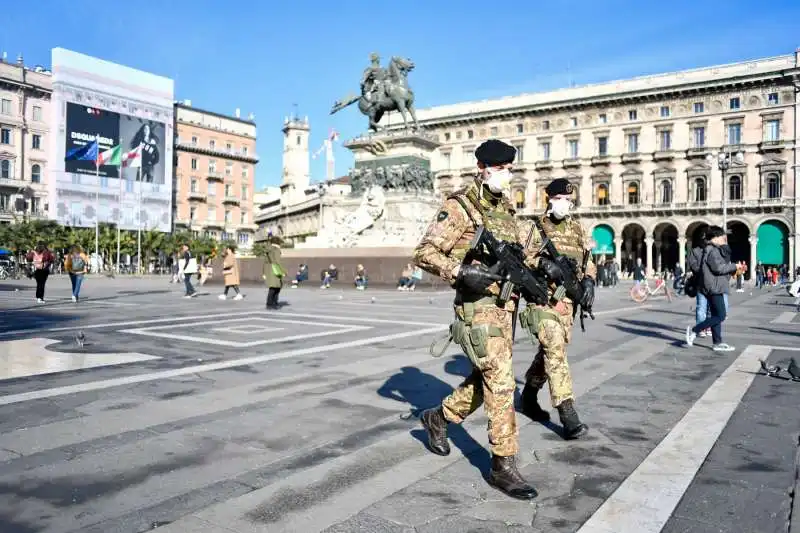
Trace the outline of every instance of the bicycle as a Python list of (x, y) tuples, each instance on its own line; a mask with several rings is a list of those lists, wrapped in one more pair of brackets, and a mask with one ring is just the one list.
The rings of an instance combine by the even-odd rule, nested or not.
[(651, 296), (657, 295), (659, 293), (663, 290), (665, 296), (668, 302), (672, 301), (674, 294), (663, 279), (656, 280), (656, 286), (653, 290), (649, 285), (649, 283), (646, 278), (645, 280), (634, 285), (630, 291), (630, 295), (633, 301), (637, 303), (643, 303)]

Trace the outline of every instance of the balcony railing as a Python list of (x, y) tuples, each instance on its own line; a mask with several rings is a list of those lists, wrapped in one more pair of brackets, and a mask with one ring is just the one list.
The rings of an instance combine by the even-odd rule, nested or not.
[(695, 147), (689, 148), (686, 152), (686, 157), (691, 159), (692, 158), (704, 158), (711, 153), (710, 148), (704, 146), (700, 147)]
[(191, 202), (191, 200), (200, 201), (206, 201), (207, 199), (207, 194), (202, 192), (196, 191), (192, 192), (188, 192), (188, 198)]
[(226, 195), (223, 200), (223, 203), (228, 204), (234, 204), (238, 205), (240, 204), (240, 200), (238, 197)]
[(567, 158), (562, 161), (563, 168), (575, 168), (580, 167), (581, 164), (579, 159), (577, 158)]
[(539, 160), (541, 161), (536, 161), (534, 165), (536, 170), (549, 169), (553, 167), (553, 162), (550, 160)]
[(622, 154), (621, 159), (623, 163), (629, 163), (640, 162), (642, 159), (642, 154), (637, 152), (635, 153), (628, 153)]
[(653, 161), (668, 160), (672, 160), (675, 156), (675, 152), (672, 150), (660, 150), (653, 153)]
[(605, 165), (609, 165), (611, 162), (611, 156), (607, 155), (600, 155), (592, 157), (591, 162), (592, 166)]
[(758, 147), (759, 152), (776, 152), (784, 150), (786, 147), (785, 141), (781, 140), (771, 140), (767, 141), (764, 141), (759, 144)]
[(220, 172), (208, 170), (207, 177), (209, 180), (222, 181), (224, 180), (224, 176)]

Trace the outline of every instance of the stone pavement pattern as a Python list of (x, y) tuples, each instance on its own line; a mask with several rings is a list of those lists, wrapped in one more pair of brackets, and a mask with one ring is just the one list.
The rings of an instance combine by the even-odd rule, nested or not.
[[(787, 532), (797, 476), (800, 383), (752, 375), (753, 354), (765, 353), (773, 363), (793, 355), (800, 322), (783, 292), (734, 294), (725, 337), (738, 351), (717, 355), (701, 339), (692, 350), (681, 347), (684, 327), (693, 317), (691, 301), (684, 297), (670, 304), (659, 298), (638, 306), (626, 296), (627, 285), (599, 291), (595, 322), (589, 321), (584, 335), (576, 325), (570, 357), (581, 416), (591, 427), (587, 440), (564, 442), (557, 424), (534, 424), (519, 414), (522, 471), (541, 493), (532, 503), (512, 500), (485, 484), (489, 461), (482, 409), (461, 427), (450, 425), (453, 454), (441, 458), (426, 451), (416, 414), (440, 401), (470, 370), (466, 358), (452, 345), (441, 360), (429, 357), (427, 347), (450, 323), (450, 293), (300, 289), (283, 291), (281, 311), (264, 310), (264, 288), (247, 288), (245, 301), (217, 301), (218, 287), (203, 287), (197, 299), (181, 300), (181, 287), (160, 279), (88, 279), (79, 305), (69, 302), (69, 280), (54, 276), (48, 283), (48, 304), (37, 307), (28, 281), (0, 284), (0, 384), (0, 533), (60, 532), (300, 532), (353, 533), (648, 531), (652, 524), (632, 530), (623, 519), (610, 531), (594, 528), (652, 461), (647, 461), (675, 437), (709, 440), (710, 453), (701, 455), (682, 490), (651, 494), (645, 503), (666, 514), (663, 532)], [(515, 349), (516, 376), (521, 378), (535, 349), (520, 331)], [(740, 404), (713, 393), (729, 381), (742, 383)], [(707, 415), (710, 422), (688, 437), (681, 419)], [(716, 410), (725, 407), (733, 414), (721, 422), (719, 438), (710, 431)], [(74, 342), (77, 330), (86, 334), (83, 348)]]

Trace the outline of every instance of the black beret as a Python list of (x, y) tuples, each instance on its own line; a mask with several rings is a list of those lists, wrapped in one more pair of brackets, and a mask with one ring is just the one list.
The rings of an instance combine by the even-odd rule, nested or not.
[(563, 178), (557, 178), (550, 183), (545, 189), (547, 196), (551, 198), (555, 196), (562, 195), (571, 195), (574, 191), (574, 187), (567, 179)]
[(512, 163), (516, 155), (516, 150), (514, 147), (496, 139), (490, 139), (481, 144), (475, 151), (476, 160), (481, 163), (487, 166), (497, 166)]

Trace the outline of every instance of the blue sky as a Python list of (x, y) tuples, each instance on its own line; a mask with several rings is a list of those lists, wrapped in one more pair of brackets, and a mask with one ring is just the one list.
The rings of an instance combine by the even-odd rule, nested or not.
[[(310, 116), (312, 148), (321, 146), (331, 127), (338, 129), (344, 139), (355, 136), (366, 128), (366, 120), (354, 106), (329, 116), (331, 103), (356, 90), (371, 51), (378, 51), (386, 61), (392, 54), (411, 58), (418, 66), (409, 79), (419, 108), (602, 81), (790, 53), (800, 44), (800, 1), (774, 0), (761, 8), (743, 0), (674, 0), (668, 3), (613, 0), (533, 1), (420, 1), (365, 2), (356, 0), (279, 2), (248, 0), (224, 2), (205, 0), (142, 0), (113, 7), (111, 3), (97, 4), (89, 16), (86, 3), (43, 0), (36, 2), (9, 2), (4, 6), (0, 46), (11, 61), (23, 52), (26, 64), (50, 66), (50, 49), (59, 46), (175, 79), (177, 99), (191, 99), (194, 106), (231, 114), (238, 106), (244, 115), (255, 113), (258, 130), (257, 186), (280, 184), (283, 119), (297, 103), (298, 114)], [(336, 147), (337, 175), (345, 174), (353, 159), (342, 145)], [(325, 157), (312, 161), (312, 180), (324, 179)]]

